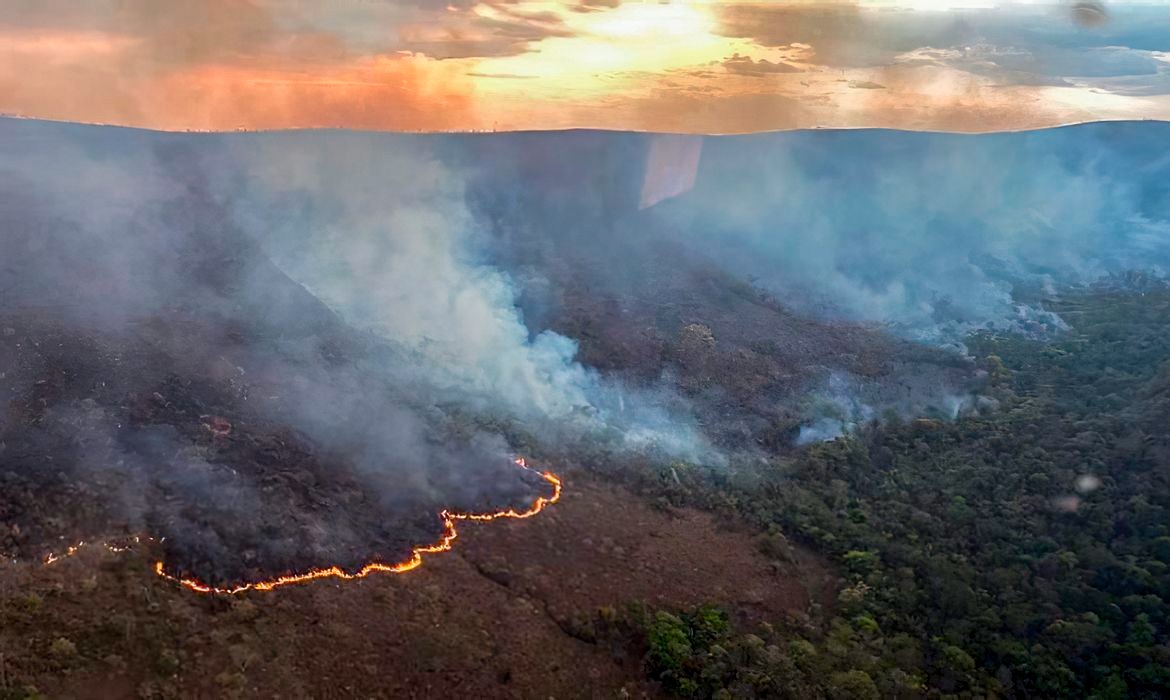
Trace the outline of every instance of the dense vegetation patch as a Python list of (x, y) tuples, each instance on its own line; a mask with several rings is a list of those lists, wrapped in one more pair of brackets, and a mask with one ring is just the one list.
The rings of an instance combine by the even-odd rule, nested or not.
[(988, 374), (984, 400), (999, 407), (954, 422), (924, 419), (870, 425), (849, 438), (817, 445), (789, 460), (777, 460), (765, 478), (676, 466), (641, 480), (640, 487), (674, 504), (697, 504), (745, 519), (765, 533), (764, 550), (785, 557), (785, 535), (800, 540), (837, 559), (847, 580), (832, 611), (746, 633), (705, 622), (713, 612), (642, 614), (631, 623), (647, 652), (646, 669), (680, 696), (912, 697), (921, 695), (1109, 698), (1170, 696), (1170, 379), (1170, 290), (1159, 284), (1103, 286), (1046, 302), (1072, 326), (1068, 332), (1045, 340), (984, 331), (970, 338), (968, 348)]

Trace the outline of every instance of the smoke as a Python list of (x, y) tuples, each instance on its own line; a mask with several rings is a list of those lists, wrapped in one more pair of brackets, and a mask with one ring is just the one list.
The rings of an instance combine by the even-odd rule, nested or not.
[(143, 531), (164, 539), (170, 569), (220, 584), (331, 563), (352, 567), (372, 559), (401, 560), (415, 544), (437, 538), (439, 510), (478, 511), (527, 503), (543, 485), (524, 478), (510, 462), (517, 440), (557, 454), (583, 443), (613, 451), (717, 461), (676, 396), (663, 391), (633, 391), (574, 360), (577, 345), (565, 335), (525, 326), (511, 277), (488, 259), (480, 226), (465, 206), (462, 179), (422, 141), (385, 135), (308, 133), (230, 137), (169, 135), (7, 120), (0, 127), (0, 206), (3, 240), (0, 366), (4, 366), (0, 439), (6, 457), (0, 479), (33, 485), (7, 491), (23, 522), (20, 539), (0, 544), (3, 551), (40, 555), (47, 541)]
[[(116, 517), (167, 536), (171, 552), (202, 578), (237, 580), (322, 560), (357, 563), (434, 536), (436, 510), (525, 502), (533, 485), (517, 480), (508, 460), (518, 443), (552, 453), (580, 450), (719, 463), (708, 437), (731, 451), (832, 439), (888, 412), (953, 418), (987, 406), (962, 388), (973, 368), (960, 357), (889, 337), (876, 324), (930, 347), (958, 345), (973, 328), (1058, 333), (1065, 323), (1044, 305), (1064, 287), (1133, 268), (1163, 273), (1170, 263), (1169, 130), (1160, 125), (1097, 125), (1045, 132), (972, 137), (881, 132), (815, 132), (676, 141), (677, 154), (655, 157), (648, 136), (598, 133), (418, 136), (332, 132), (184, 136), (6, 120), (0, 124), (0, 291), (1, 443), (9, 449), (3, 469), (58, 486), (68, 521), (43, 534), (99, 528)], [(70, 479), (92, 484), (105, 512), (74, 509)], [(56, 446), (70, 467), (46, 467), (30, 458)]]
[(963, 416), (976, 415), (982, 411), (994, 411), (999, 407), (993, 398), (971, 393), (952, 393), (944, 387), (930, 386), (929, 380), (907, 376), (902, 378), (897, 391), (840, 371), (829, 372), (827, 380), (821, 388), (811, 391), (804, 399), (799, 413), (804, 419), (793, 441), (797, 446), (836, 439), (855, 432), (869, 423), (895, 416), (899, 419), (910, 417), (924, 417), (950, 421), (954, 421)]
[[(791, 308), (822, 319), (873, 323), (916, 342), (966, 353), (964, 337), (980, 329), (1048, 336), (1068, 329), (1067, 322), (1047, 307), (1064, 289), (1135, 269), (1163, 277), (1170, 268), (1170, 162), (1163, 156), (1170, 132), (1163, 124), (1092, 124), (1041, 132), (976, 136), (882, 132), (806, 132), (705, 139), (694, 187), (649, 209), (654, 224), (689, 248), (756, 282)], [(797, 444), (836, 438), (877, 415), (932, 416), (951, 420), (976, 409), (982, 399), (953, 385), (905, 393), (882, 391), (882, 382), (837, 370), (826, 383), (814, 384), (799, 410), (802, 418)], [(895, 383), (916, 384), (913, 369)]]
[[(24, 268), (8, 298), (11, 306), (70, 298), (66, 307), (96, 326), (112, 327), (173, 304), (205, 309), (241, 306), (270, 326), (301, 313), (313, 301), (275, 289), (289, 278), (306, 289), (346, 324), (380, 338), (394, 353), (394, 363), (365, 369), (417, 394), (430, 392), (433, 403), (449, 402), (526, 421), (534, 431), (554, 427), (563, 435), (583, 435), (619, 427), (627, 445), (697, 455), (706, 448), (663, 408), (669, 397), (640, 396), (575, 361), (576, 342), (551, 330), (529, 330), (518, 308), (512, 278), (488, 259), (482, 228), (466, 207), (462, 175), (437, 157), (436, 140), (378, 134), (311, 132), (223, 137), (189, 137), (11, 122), (4, 127), (16, 133), (2, 157), (12, 222), (33, 217), (55, 226), (56, 236), (26, 235), (10, 258), (10, 269)], [(192, 280), (186, 269), (200, 269), (209, 279)], [(277, 329), (288, 352), (288, 329)], [(658, 435), (655, 426), (671, 425), (669, 434)]]
[(1028, 332), (1058, 331), (1064, 322), (1021, 291), (1087, 283), (1114, 272), (1137, 268), (1163, 274), (1170, 262), (1170, 219), (1164, 182), (1168, 163), (1157, 155), (1170, 135), (1161, 125), (1094, 125), (1039, 132), (982, 136), (915, 135), (891, 132), (804, 132), (706, 140), (695, 188), (654, 208), (653, 212), (690, 246), (714, 256), (731, 268), (753, 277), (787, 303), (820, 316), (884, 323), (910, 338), (936, 343), (955, 343), (971, 330), (990, 326)]
[(518, 307), (516, 287), (510, 275), (491, 261), (486, 229), (467, 207), (464, 174), (441, 159), (431, 141), (374, 134), (326, 133), (252, 137), (233, 147), (233, 157), (243, 164), (244, 176), (232, 193), (232, 208), (242, 229), (253, 233), (275, 263), (349, 323), (389, 343), (403, 362), (386, 370), (401, 384), (433, 393), (438, 401), (454, 401), (475, 410), (515, 417), (533, 430), (561, 440), (599, 439), (617, 434), (616, 447), (655, 451), (674, 457), (718, 459), (684, 415), (666, 410), (671, 397), (630, 390), (576, 361), (577, 343), (549, 329), (529, 329)]
[(810, 396), (805, 414), (813, 418), (811, 422), (800, 427), (795, 443), (801, 445), (834, 439), (848, 433), (853, 432), (861, 425), (873, 419), (875, 412), (873, 408), (859, 399), (857, 390), (850, 378), (838, 373), (830, 374), (827, 389)]
[[(0, 162), (3, 243), (0, 366), (4, 366), (0, 443), (22, 455), (58, 454), (62, 492), (76, 494), (69, 483), (87, 483), (108, 507), (25, 530), (49, 539), (113, 527), (164, 534), (181, 562), (203, 578), (230, 580), (331, 561), (352, 563), (404, 553), (410, 543), (432, 539), (440, 508), (469, 511), (529, 501), (534, 484), (518, 479), (510, 460), (517, 441), (559, 454), (581, 445), (612, 451), (717, 462), (720, 458), (696, 429), (683, 401), (664, 387), (635, 390), (576, 361), (576, 342), (551, 330), (526, 326), (510, 275), (490, 261), (481, 225), (466, 207), (462, 174), (438, 157), (435, 140), (368, 134), (310, 133), (235, 136), (175, 135), (6, 120)], [(9, 460), (3, 471), (23, 478), (58, 479), (20, 460)], [(249, 561), (231, 560), (232, 551), (254, 552)]]
[(575, 348), (571, 340), (546, 331), (531, 338), (515, 307), (510, 279), (482, 259), (475, 247), (475, 224), (462, 206), (460, 184), (425, 148), (368, 135), (320, 134), (290, 138), (268, 137), (255, 147), (243, 143), (246, 188), (233, 203), (242, 228), (253, 232), (277, 265), (352, 324), (384, 338), (412, 356), (409, 370), (424, 374), (440, 393), (462, 393), (481, 407), (499, 403), (518, 415), (563, 417), (590, 405), (584, 393), (594, 377), (572, 360)]

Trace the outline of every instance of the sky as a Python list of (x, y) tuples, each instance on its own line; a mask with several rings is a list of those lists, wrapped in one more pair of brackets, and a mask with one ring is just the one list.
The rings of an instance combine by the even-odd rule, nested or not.
[(1170, 118), (1170, 3), (996, 2), (989, 0), (782, 0), (755, 2), (709, 0), (171, 0), (5, 0), (0, 5), (0, 114), (171, 130), (239, 130), (321, 127), (413, 131), (520, 130), (580, 127), (709, 134), (819, 127), (874, 127), (967, 132), (1017, 130), (1096, 120)]

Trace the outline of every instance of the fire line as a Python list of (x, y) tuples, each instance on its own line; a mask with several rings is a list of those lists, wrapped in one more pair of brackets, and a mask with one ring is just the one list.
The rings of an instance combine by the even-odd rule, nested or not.
[[(197, 593), (225, 595), (236, 595), (250, 590), (269, 591), (283, 586), (328, 578), (351, 580), (364, 578), (374, 573), (400, 574), (419, 568), (423, 562), (424, 555), (450, 551), (458, 535), (456, 522), (461, 520), (476, 521), (488, 521), (500, 519), (523, 519), (533, 517), (560, 499), (562, 492), (562, 480), (550, 471), (540, 472), (529, 466), (522, 457), (513, 461), (521, 468), (538, 474), (554, 488), (550, 496), (538, 496), (526, 510), (518, 511), (512, 508), (488, 513), (465, 513), (443, 510), (439, 514), (443, 524), (443, 534), (436, 543), (414, 547), (409, 558), (397, 563), (370, 562), (351, 574), (337, 566), (310, 569), (304, 572), (285, 575), (231, 587), (215, 587), (193, 578), (187, 578), (168, 573), (162, 561), (155, 561), (154, 571), (158, 576)], [(44, 563), (49, 564), (76, 553), (86, 543), (78, 543), (60, 555), (45, 556)], [(107, 544), (106, 548), (114, 552), (123, 551), (128, 547), (118, 547)]]

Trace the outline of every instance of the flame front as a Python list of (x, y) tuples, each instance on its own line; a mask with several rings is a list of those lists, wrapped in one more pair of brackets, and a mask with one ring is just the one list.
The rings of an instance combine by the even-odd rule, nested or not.
[[(554, 488), (551, 496), (538, 497), (529, 508), (523, 511), (512, 509), (487, 513), (462, 513), (444, 510), (440, 514), (443, 524), (443, 535), (436, 543), (413, 548), (411, 556), (402, 562), (391, 564), (372, 562), (351, 574), (336, 566), (310, 570), (302, 573), (290, 574), (228, 588), (215, 587), (192, 578), (185, 578), (168, 573), (162, 561), (157, 561), (153, 568), (157, 575), (195, 592), (226, 595), (239, 594), (249, 590), (268, 591), (283, 586), (327, 578), (351, 580), (364, 578), (374, 573), (405, 573), (421, 566), (424, 555), (449, 551), (458, 535), (456, 524), (458, 520), (487, 521), (506, 518), (523, 519), (537, 515), (547, 506), (559, 501), (562, 491), (562, 480), (550, 471), (537, 473)], [(521, 457), (514, 461), (519, 467), (531, 471), (536, 471)]]
[[(351, 574), (336, 566), (321, 568), (227, 588), (211, 586), (196, 579), (176, 576), (167, 572), (163, 561), (156, 561), (153, 571), (159, 576), (195, 592), (226, 595), (239, 594), (249, 590), (268, 591), (283, 586), (326, 578), (349, 580), (365, 578), (373, 573), (404, 573), (421, 567), (424, 555), (451, 550), (458, 534), (455, 522), (460, 520), (485, 521), (508, 518), (521, 519), (532, 517), (560, 499), (562, 491), (562, 480), (550, 471), (538, 472), (527, 464), (525, 458), (518, 458), (513, 461), (520, 468), (537, 473), (554, 488), (551, 495), (539, 497), (524, 512), (511, 509), (487, 513), (462, 513), (444, 510), (439, 513), (443, 524), (443, 535), (436, 543), (414, 547), (409, 558), (396, 564), (372, 562)], [(66, 548), (65, 552), (47, 554), (42, 561), (47, 566), (76, 554), (93, 543), (81, 541)], [(129, 550), (134, 545), (105, 542), (97, 544), (114, 554)], [(134, 544), (156, 541), (152, 536), (136, 536), (131, 539)]]

